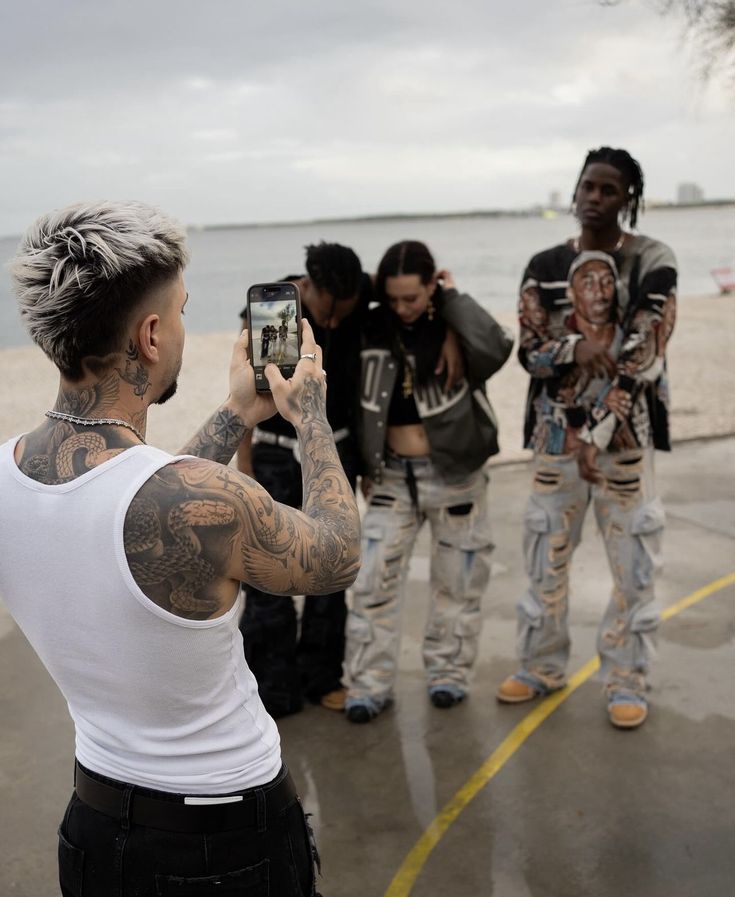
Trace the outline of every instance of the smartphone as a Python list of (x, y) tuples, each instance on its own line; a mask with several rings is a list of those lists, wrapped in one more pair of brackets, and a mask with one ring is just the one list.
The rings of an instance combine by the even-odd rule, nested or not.
[(292, 376), (301, 354), (301, 300), (297, 285), (288, 281), (251, 285), (247, 292), (247, 314), (251, 360), (254, 369), (256, 391), (271, 391), (263, 370), (268, 363), (276, 363), (285, 379)]

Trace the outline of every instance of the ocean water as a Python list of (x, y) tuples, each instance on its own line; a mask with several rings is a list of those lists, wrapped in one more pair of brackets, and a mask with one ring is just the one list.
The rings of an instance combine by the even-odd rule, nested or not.
[[(451, 269), (460, 289), (471, 294), (491, 311), (513, 309), (524, 265), (531, 255), (576, 233), (576, 223), (571, 216), (563, 213), (554, 218), (509, 216), (440, 218), (311, 224), (191, 230), (188, 237), (193, 258), (185, 276), (190, 295), (186, 320), (188, 332), (201, 333), (228, 330), (235, 332), (248, 285), (303, 271), (304, 246), (324, 239), (352, 246), (361, 258), (365, 270), (373, 271), (386, 247), (401, 239), (418, 239), (428, 243), (440, 267)], [(642, 216), (641, 231), (661, 239), (673, 248), (679, 262), (679, 295), (684, 299), (718, 292), (710, 269), (735, 265), (735, 206), (682, 209), (653, 209)], [(6, 265), (14, 253), (19, 238), (0, 238), (0, 348), (30, 343), (19, 319)]]

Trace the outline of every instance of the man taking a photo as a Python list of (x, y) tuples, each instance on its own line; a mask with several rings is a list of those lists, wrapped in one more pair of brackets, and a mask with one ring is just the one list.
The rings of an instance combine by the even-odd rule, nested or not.
[[(302, 354), (292, 380), (284, 380), (274, 365), (265, 368), (273, 396), (256, 394), (244, 333), (233, 351), (228, 398), (176, 457), (145, 444), (147, 408), (174, 395), (184, 344), (183, 315), (187, 299), (182, 273), (188, 259), (183, 230), (159, 211), (141, 203), (103, 203), (73, 206), (41, 217), (24, 237), (12, 267), (22, 315), (33, 339), (60, 370), (58, 398), (36, 429), (0, 446), (0, 595), (66, 698), (76, 731), (76, 787), (59, 831), (59, 863), (62, 895), (101, 894), (172, 894), (188, 886), (220, 893), (224, 884), (246, 890), (264, 885), (279, 895), (315, 894), (313, 848), (304, 815), (281, 755), (278, 730), (264, 708), (244, 658), (238, 624), (242, 580), (274, 595), (333, 593), (352, 584), (359, 566), (359, 516), (325, 414), (326, 387), (320, 350), (306, 321), (302, 333)], [(255, 481), (227, 466), (245, 433), (277, 411), (294, 425), (301, 447), (304, 500), (302, 511), (279, 504)]]

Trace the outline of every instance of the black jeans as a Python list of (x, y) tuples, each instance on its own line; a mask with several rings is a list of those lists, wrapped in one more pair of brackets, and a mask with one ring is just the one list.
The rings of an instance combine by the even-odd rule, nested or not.
[[(93, 779), (120, 786), (122, 797), (120, 818), (114, 818), (89, 807), (73, 794), (59, 830), (59, 877), (63, 897), (207, 897), (234, 895), (258, 897), (316, 897), (314, 862), (317, 852), (298, 797), (269, 818), (263, 813), (258, 824), (250, 828), (204, 833), (180, 833), (139, 825), (129, 820), (131, 802), (136, 794), (160, 798), (162, 793), (121, 783), (88, 772)], [(241, 792), (249, 800), (261, 800), (265, 792), (287, 774), (285, 766), (273, 782)]]
[[(324, 695), (341, 687), (345, 644), (346, 605), (344, 591), (325, 596), (306, 596), (299, 636), (293, 598), (266, 594), (250, 586), (245, 586), (246, 602), (240, 625), (248, 664), (258, 683), (260, 696), (268, 712), (275, 718), (302, 710), (304, 696), (316, 703)], [(302, 470), (289, 448), (258, 443), (252, 447), (252, 461), (255, 478), (278, 502), (300, 508), (302, 499)], [(359, 452), (350, 437), (336, 444), (344, 470), (354, 491), (359, 468)]]

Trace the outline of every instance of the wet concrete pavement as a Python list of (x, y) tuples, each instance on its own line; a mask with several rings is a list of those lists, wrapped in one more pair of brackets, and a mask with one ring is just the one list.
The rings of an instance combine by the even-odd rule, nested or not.
[[(430, 897), (621, 897), (729, 897), (735, 893), (735, 691), (735, 584), (729, 584), (663, 623), (653, 681), (651, 717), (639, 731), (619, 732), (608, 725), (600, 683), (586, 680), (510, 755), (501, 770), (482, 788), (468, 780), (522, 720), (534, 713), (534, 705), (502, 706), (493, 697), (497, 682), (514, 669), (515, 601), (524, 588), (520, 551), (520, 523), (530, 479), (527, 465), (494, 467), (491, 486), (496, 544), (493, 579), (485, 601), (481, 654), (470, 699), (447, 712), (429, 706), (420, 656), (428, 576), (428, 533), (422, 533), (411, 571), (396, 705), (367, 726), (351, 725), (341, 716), (317, 707), (279, 722), (284, 752), (314, 823), (323, 862), (322, 891), (326, 897)], [(0, 611), (0, 895), (29, 897), (56, 894), (55, 831), (71, 788), (73, 738), (64, 703), (20, 634)], [(665, 568), (658, 585), (659, 604), (664, 608), (735, 570), (735, 438), (680, 444), (671, 455), (657, 454), (658, 484), (669, 518), (664, 544)], [(593, 657), (596, 628), (611, 589), (603, 545), (590, 513), (572, 571), (571, 628), (573, 643), (571, 672)], [(434, 844), (418, 840), (457, 791), (470, 800)], [(401, 866), (418, 841), (411, 868)]]

